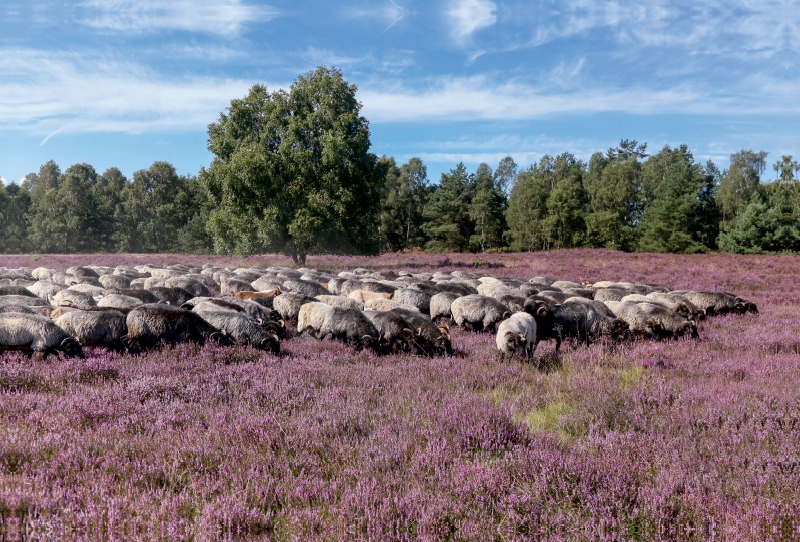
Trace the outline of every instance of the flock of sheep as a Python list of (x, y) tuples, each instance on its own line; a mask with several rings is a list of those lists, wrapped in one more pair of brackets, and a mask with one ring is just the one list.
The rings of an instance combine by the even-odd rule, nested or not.
[(222, 345), (247, 345), (279, 354), (281, 340), (290, 334), (286, 323), (296, 324), (296, 332), (320, 339), (329, 337), (381, 353), (404, 352), (431, 356), (452, 353), (449, 323), (474, 331), (487, 330), (496, 333), (497, 348), (502, 355), (528, 358), (541, 340), (555, 340), (557, 350), (565, 338), (575, 338), (585, 343), (603, 336), (612, 339), (697, 337), (697, 323), (709, 316), (728, 313), (758, 312), (754, 304), (727, 292), (674, 290), (662, 285), (615, 282), (578, 283), (538, 277), (526, 280), (459, 271), (430, 273), (353, 271), (334, 274), (313, 269), (267, 268), (222, 268), (206, 264), (201, 268), (175, 264), (166, 266), (72, 267), (63, 272), (47, 268), (0, 268), (0, 350), (14, 350), (45, 357), (49, 354), (83, 357), (83, 347), (99, 347), (136, 353), (165, 344), (212, 341)]

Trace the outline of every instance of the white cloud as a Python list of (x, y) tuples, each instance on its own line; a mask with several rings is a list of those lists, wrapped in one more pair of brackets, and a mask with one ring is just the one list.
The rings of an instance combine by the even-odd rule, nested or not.
[(407, 16), (407, 9), (397, 3), (393, 0), (388, 0), (381, 4), (368, 7), (370, 8), (349, 7), (344, 10), (345, 16), (352, 18), (359, 18), (374, 19), (380, 21), (382, 25), (387, 25), (383, 32), (387, 31), (401, 21)]
[(453, 0), (446, 12), (450, 19), (452, 36), (458, 45), (464, 45), (465, 43), (472, 34), (481, 29), (492, 26), (497, 22), (497, 18), (496, 13), (497, 7), (496, 3), (490, 0)]
[(237, 35), (245, 24), (268, 21), (279, 16), (280, 12), (275, 8), (268, 6), (259, 6), (244, 4), (239, 0), (87, 0), (80, 5), (89, 10), (90, 14), (80, 22), (94, 28), (114, 31), (144, 33), (172, 29), (231, 36)]
[(4, 184), (3, 185), (7, 184), (7, 180), (1, 176), (0, 177), (0, 184)]
[(167, 78), (158, 73), (134, 64), (121, 63), (101, 58), (86, 58), (81, 56), (25, 50), (0, 50), (0, 72), (7, 75), (0, 83), (0, 127), (8, 127), (47, 137), (41, 143), (60, 132), (120, 132), (139, 133), (156, 130), (202, 130), (227, 107), (232, 99), (244, 97), (253, 81), (207, 77)]

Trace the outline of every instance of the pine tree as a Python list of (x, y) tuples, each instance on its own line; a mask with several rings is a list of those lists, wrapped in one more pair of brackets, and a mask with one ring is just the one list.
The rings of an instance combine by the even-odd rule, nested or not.
[(440, 185), (432, 195), (429, 204), (424, 213), (425, 221), (422, 228), (430, 240), (425, 246), (430, 250), (437, 252), (462, 252), (467, 250), (474, 226), (469, 214), (469, 207), (474, 191), (474, 177), (469, 175), (463, 163), (459, 163), (454, 169), (442, 174)]
[(474, 182), (475, 188), (468, 210), (470, 218), (475, 225), (474, 234), (470, 237), (469, 244), (472, 251), (485, 253), (489, 249), (497, 249), (503, 245), (503, 235), (506, 225), (504, 213), (507, 207), (507, 200), (490, 167), (483, 162), (474, 173)]

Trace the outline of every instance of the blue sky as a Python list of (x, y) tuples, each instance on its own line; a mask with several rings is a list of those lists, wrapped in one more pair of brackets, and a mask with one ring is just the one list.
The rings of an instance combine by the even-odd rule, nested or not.
[(173, 162), (181, 173), (195, 173), (212, 159), (206, 146), (206, 128), (234, 98), (243, 97), (254, 82), (286, 88), (299, 75), (319, 65), (340, 67), (348, 81), (358, 84), (364, 114), (371, 122), (373, 152), (395, 156), (401, 162), (415, 155), (424, 158), (432, 180), (462, 160), (473, 170), (483, 160), (493, 166), (508, 154), (524, 167), (547, 153), (571, 152), (584, 159), (627, 138), (648, 142), (650, 150), (686, 142), (698, 159), (710, 159), (727, 168), (729, 154), (743, 148), (768, 151), (771, 164), (783, 154), (800, 155), (800, 0), (715, 0), (504, 1), (480, 0), (344, 0), (339, 2), (231, 0), (1, 0), (0, 5), (0, 177), (17, 181), (51, 158), (64, 168), (85, 161), (101, 171), (116, 165), (128, 176), (158, 159)]

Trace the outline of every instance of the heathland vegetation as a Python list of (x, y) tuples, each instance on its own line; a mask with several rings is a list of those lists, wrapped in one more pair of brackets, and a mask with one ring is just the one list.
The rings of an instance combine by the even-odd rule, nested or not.
[(731, 154), (729, 168), (722, 170), (712, 162), (697, 163), (688, 146), (665, 147), (649, 155), (647, 145), (624, 139), (618, 147), (593, 154), (587, 163), (569, 153), (545, 157), (524, 169), (507, 156), (494, 169), (485, 163), (470, 172), (461, 162), (432, 184), (423, 161), (415, 157), (400, 165), (394, 158), (371, 154), (369, 125), (356, 98), (356, 86), (347, 84), (338, 70), (320, 68), (297, 79), (289, 90), (272, 92), (256, 84), (244, 99), (236, 99), (209, 129), (208, 147), (215, 159), (195, 177), (178, 175), (171, 163), (157, 162), (127, 178), (115, 167), (101, 174), (85, 162), (62, 170), (51, 160), (19, 183), (0, 187), (0, 251), (6, 253), (179, 252), (247, 255), (270, 252), (285, 253), (301, 264), (309, 253), (372, 254), (420, 249), (435, 252), (472, 252), (535, 251), (555, 248), (598, 247), (629, 251), (691, 253), (714, 251), (741, 253), (800, 252), (800, 163), (785, 155), (773, 165), (777, 177), (769, 182), (763, 178), (768, 166), (767, 152), (746, 150)]

